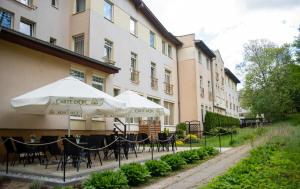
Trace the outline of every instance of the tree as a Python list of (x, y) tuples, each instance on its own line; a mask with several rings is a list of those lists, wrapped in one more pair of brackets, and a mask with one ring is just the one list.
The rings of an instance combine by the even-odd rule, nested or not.
[(245, 84), (241, 94), (241, 103), (242, 107), (247, 107), (254, 115), (259, 114), (264, 114), (265, 118), (270, 119), (280, 118), (287, 113), (296, 109), (300, 91), (298, 87), (300, 80), (299, 74), (300, 72), (299, 67), (293, 63), (290, 49), (290, 45), (286, 44), (280, 47), (277, 46), (273, 43), (267, 40), (253, 40), (244, 45), (244, 62), (237, 66), (241, 71), (246, 73), (245, 80)]

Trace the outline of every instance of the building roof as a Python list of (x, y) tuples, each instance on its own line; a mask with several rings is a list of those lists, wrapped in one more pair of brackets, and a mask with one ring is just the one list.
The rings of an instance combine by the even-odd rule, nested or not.
[(141, 12), (153, 25), (165, 38), (169, 40), (177, 46), (181, 46), (182, 44), (172, 33), (168, 32), (168, 31), (161, 23), (152, 12), (146, 5), (142, 0), (131, 0), (131, 2), (135, 4), (136, 9), (140, 10)]
[(197, 47), (201, 49), (203, 52), (204, 53), (209, 57), (211, 58), (215, 58), (216, 56), (212, 50), (210, 50), (208, 46), (201, 40), (197, 40), (195, 43)]
[(83, 55), (79, 54), (67, 49), (54, 45), (53, 45), (48, 42), (32, 37), (11, 29), (0, 27), (0, 39), (2, 39), (22, 46), (51, 55), (70, 61), (76, 63), (96, 69), (110, 74), (118, 73), (120, 69), (120, 68), (114, 66)]
[(240, 81), (228, 68), (224, 68), (225, 72), (226, 75), (236, 83), (240, 83)]

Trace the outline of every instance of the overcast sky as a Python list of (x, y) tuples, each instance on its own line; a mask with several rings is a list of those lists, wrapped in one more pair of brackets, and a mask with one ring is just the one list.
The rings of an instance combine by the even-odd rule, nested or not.
[(243, 61), (243, 46), (248, 40), (259, 39), (268, 39), (280, 45), (284, 43), (292, 42), (298, 34), (298, 29), (300, 25), (300, 0), (143, 0), (146, 4), (169, 31), (175, 35), (180, 35), (192, 33), (196, 33), (196, 38), (204, 41), (212, 50), (219, 49), (226, 66), (236, 73), (235, 69), (235, 65)]

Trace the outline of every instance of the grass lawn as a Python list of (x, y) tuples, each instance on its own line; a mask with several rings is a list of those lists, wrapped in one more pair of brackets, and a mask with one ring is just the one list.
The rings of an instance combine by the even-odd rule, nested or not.
[[(232, 143), (231, 140), (231, 136), (230, 134), (221, 136), (221, 146), (224, 147), (232, 147), (241, 145), (247, 143), (245, 142), (250, 142), (257, 138), (257, 137), (261, 136), (268, 131), (271, 127), (272, 126), (263, 126), (265, 127), (253, 128), (245, 128), (239, 129), (237, 134), (233, 134), (232, 137)], [(217, 136), (210, 136), (206, 138), (206, 142), (207, 146), (219, 147), (219, 137)], [(205, 145), (205, 139), (201, 138), (199, 142), (200, 143), (192, 143), (193, 148), (194, 147), (203, 146)], [(178, 145), (178, 147), (183, 147), (181, 146), (187, 147), (191, 144), (187, 143), (182, 145)]]
[(216, 178), (206, 186), (202, 188), (209, 189), (214, 189), (221, 188), (225, 189), (234, 188), (247, 188), (251, 189), (262, 188), (287, 188), (293, 189), (300, 188), (300, 115), (294, 115), (289, 117), (289, 119), (284, 122), (276, 124), (277, 129), (273, 130), (268, 137), (268, 142), (251, 151), (250, 155), (235, 166), (223, 175)]

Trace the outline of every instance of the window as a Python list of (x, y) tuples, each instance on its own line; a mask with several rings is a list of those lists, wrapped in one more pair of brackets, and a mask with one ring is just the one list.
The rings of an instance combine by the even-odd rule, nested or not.
[(83, 34), (79, 34), (81, 35), (73, 36), (74, 48), (74, 52), (75, 52), (82, 55), (84, 54), (84, 36)]
[(151, 31), (150, 32), (150, 47), (155, 48), (155, 33)]
[(111, 2), (104, 0), (104, 17), (109, 20), (112, 21), (113, 17), (113, 6)]
[(113, 89), (113, 94), (114, 96), (118, 96), (120, 93), (120, 89), (116, 88)]
[(50, 38), (49, 43), (53, 45), (56, 45), (57, 40), (55, 38), (51, 37)]
[(79, 81), (85, 82), (85, 76), (84, 72), (78, 70), (72, 69), (70, 71), (70, 75), (75, 78), (81, 80)]
[(76, 6), (75, 13), (77, 13), (85, 11), (86, 7), (86, 1), (84, 0), (76, 0)]
[(164, 101), (166, 102), (164, 102), (164, 107), (170, 111), (170, 115), (169, 116), (165, 116), (164, 119), (164, 125), (173, 125), (174, 123), (174, 104), (169, 102)]
[[(151, 97), (147, 97), (147, 99), (155, 103), (160, 105), (160, 99), (153, 98)], [(148, 117), (147, 120), (152, 121), (158, 121), (159, 119), (159, 117)]]
[(208, 81), (208, 89), (210, 89), (210, 81)]
[(156, 64), (152, 62), (151, 65), (151, 78), (156, 78)]
[(32, 36), (34, 35), (34, 23), (30, 21), (23, 19), (21, 19), (20, 24), (20, 32), (27, 35)]
[(162, 52), (165, 56), (166, 54), (166, 43), (163, 39), (162, 41)]
[(137, 21), (135, 19), (131, 18), (130, 19), (130, 33), (136, 36), (137, 36)]
[(168, 45), (168, 55), (171, 59), (172, 55), (172, 46), (170, 45)]
[(92, 86), (97, 89), (101, 91), (104, 91), (104, 79), (95, 75), (93, 75), (92, 78)]
[(1, 23), (0, 26), (8, 28), (12, 28), (13, 24), (12, 18), (13, 20), (13, 14), (5, 11), (1, 9), (0, 10), (0, 19)]
[(198, 50), (198, 63), (202, 64), (202, 59), (201, 52), (202, 51)]
[(27, 6), (30, 6), (31, 8), (32, 4), (32, 0), (18, 0), (19, 2)]
[(199, 80), (200, 84), (200, 88), (203, 88), (203, 78), (204, 77), (200, 76), (200, 82)]
[(131, 69), (132, 71), (137, 70), (137, 54), (136, 54), (132, 52), (131, 53)]
[(169, 84), (171, 83), (171, 71), (167, 70), (165, 70), (165, 82)]
[(58, 8), (58, 0), (51, 0), (51, 6), (52, 6), (56, 8)]
[(110, 40), (105, 39), (104, 50), (104, 59), (109, 62), (112, 61), (113, 57), (112, 59), (113, 43), (114, 42), (108, 41)]
[(208, 58), (206, 58), (207, 65), (207, 69), (210, 70), (210, 59)]
[(131, 62), (130, 69), (131, 73), (130, 78), (132, 82), (138, 84), (139, 82), (139, 72), (137, 70), (137, 54), (136, 54), (132, 52), (131, 53)]

